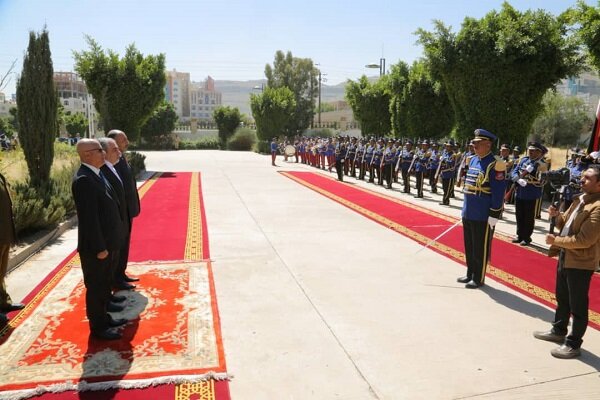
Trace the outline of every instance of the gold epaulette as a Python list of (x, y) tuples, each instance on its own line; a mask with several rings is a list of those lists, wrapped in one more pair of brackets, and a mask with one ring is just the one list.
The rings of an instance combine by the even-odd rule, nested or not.
[(494, 169), (497, 171), (506, 171), (506, 161), (504, 161), (501, 157), (496, 155), (495, 157), (494, 155), (495, 161)]

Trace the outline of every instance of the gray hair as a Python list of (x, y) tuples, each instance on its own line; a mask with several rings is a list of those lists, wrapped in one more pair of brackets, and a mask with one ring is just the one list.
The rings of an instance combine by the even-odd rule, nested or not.
[(102, 138), (98, 138), (97, 140), (100, 144), (103, 150), (107, 152), (108, 148), (109, 143), (113, 142), (116, 146), (116, 143), (114, 139), (109, 137), (100, 137)]
[(123, 131), (116, 129), (112, 129), (114, 130), (110, 130), (106, 136), (109, 138), (114, 139), (119, 135), (124, 133)]

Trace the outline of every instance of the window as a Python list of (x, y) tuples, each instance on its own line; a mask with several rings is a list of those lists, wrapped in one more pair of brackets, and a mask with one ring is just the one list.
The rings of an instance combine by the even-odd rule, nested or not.
[(64, 100), (63, 104), (66, 106), (70, 105), (69, 104), (69, 101), (68, 100)]

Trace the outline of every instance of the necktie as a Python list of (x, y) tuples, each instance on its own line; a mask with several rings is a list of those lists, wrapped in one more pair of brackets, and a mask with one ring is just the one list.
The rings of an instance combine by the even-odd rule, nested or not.
[(118, 200), (115, 194), (114, 188), (112, 186), (106, 178), (102, 171), (100, 169), (99, 174), (99, 175), (103, 182), (111, 198), (113, 198), (118, 204)]

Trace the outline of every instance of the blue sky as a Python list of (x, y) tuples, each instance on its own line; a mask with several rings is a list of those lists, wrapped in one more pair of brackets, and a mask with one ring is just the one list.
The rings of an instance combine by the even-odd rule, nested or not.
[[(480, 18), (491, 10), (500, 8), (503, 0), (379, 0), (375, 1), (333, 0), (274, 1), (270, 0), (214, 0), (210, 1), (176, 0), (65, 1), (59, 0), (0, 0), (0, 74), (5, 74), (13, 60), (17, 59), (17, 73), (21, 70), (23, 55), (27, 47), (29, 30), (40, 31), (46, 23), (48, 29), (55, 71), (73, 71), (72, 51), (86, 49), (84, 34), (94, 37), (103, 48), (122, 54), (128, 44), (134, 43), (143, 54), (166, 53), (167, 68), (191, 73), (192, 80), (200, 81), (209, 75), (216, 79), (245, 80), (264, 78), (264, 65), (273, 61), (276, 50), (291, 51), (294, 56), (312, 58), (326, 76), (329, 84), (336, 84), (349, 79), (356, 79), (363, 74), (376, 75), (378, 71), (365, 69), (365, 64), (376, 62), (383, 56), (388, 66), (401, 60), (410, 63), (422, 55), (422, 48), (415, 44), (417, 28), (432, 29), (432, 20), (439, 19), (457, 31), (466, 16)], [(513, 0), (509, 3), (519, 10), (542, 8), (556, 15), (574, 4), (575, 0)], [(15, 79), (3, 91), (8, 94), (14, 93)], [(586, 0), (588, 4), (597, 4), (591, 0)]]

